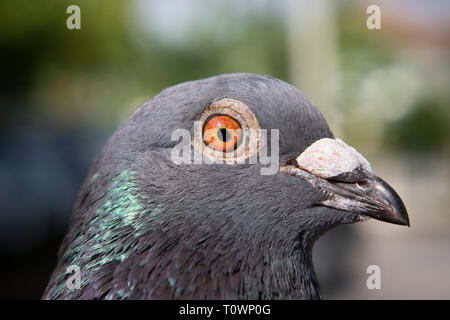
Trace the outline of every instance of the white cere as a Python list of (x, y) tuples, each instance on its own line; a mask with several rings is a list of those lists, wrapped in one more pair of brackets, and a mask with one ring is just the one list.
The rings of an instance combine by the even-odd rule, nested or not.
[(339, 175), (344, 173), (351, 172), (360, 166), (363, 170), (372, 171), (370, 164), (358, 151), (341, 140), (339, 139), (324, 138), (315, 142), (306, 149), (296, 160), (300, 168), (325, 179)]

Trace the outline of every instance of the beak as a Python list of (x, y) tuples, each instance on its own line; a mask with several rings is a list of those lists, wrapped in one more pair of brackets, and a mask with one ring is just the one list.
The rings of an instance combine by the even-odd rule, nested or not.
[(325, 138), (320, 140), (309, 147), (296, 159), (280, 167), (280, 172), (304, 179), (324, 192), (326, 198), (317, 204), (353, 213), (360, 216), (361, 221), (371, 218), (395, 224), (410, 226), (409, 218), (405, 207), (397, 192), (383, 180), (374, 174), (367, 160), (354, 149), (339, 140)]

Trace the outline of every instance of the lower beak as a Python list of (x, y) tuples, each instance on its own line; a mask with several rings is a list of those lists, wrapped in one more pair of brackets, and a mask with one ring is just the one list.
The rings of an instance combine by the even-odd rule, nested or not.
[(360, 178), (358, 182), (342, 182), (325, 179), (310, 173), (294, 165), (288, 164), (280, 167), (280, 172), (303, 178), (318, 188), (324, 191), (327, 197), (318, 204), (325, 206), (354, 213), (360, 215), (363, 220), (368, 217), (387, 222), (400, 225), (410, 225), (407, 211), (402, 201), (393, 188), (389, 186), (386, 182), (372, 173), (368, 174)]

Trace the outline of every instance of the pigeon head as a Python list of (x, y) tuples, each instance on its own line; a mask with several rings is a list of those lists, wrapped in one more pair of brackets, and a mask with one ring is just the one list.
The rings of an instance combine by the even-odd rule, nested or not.
[[(44, 294), (44, 298), (107, 298), (111, 299), (138, 298), (321, 298), (312, 265), (311, 251), (315, 240), (335, 225), (361, 221), (371, 218), (398, 224), (409, 225), (406, 209), (396, 192), (373, 172), (368, 161), (353, 148), (334, 137), (320, 111), (298, 90), (285, 82), (268, 76), (251, 74), (229, 74), (181, 84), (167, 89), (140, 107), (122, 127), (112, 136), (95, 161), (83, 186), (75, 206), (70, 229), (60, 250), (58, 265)], [(68, 290), (66, 268), (74, 264), (81, 269), (80, 287)]]

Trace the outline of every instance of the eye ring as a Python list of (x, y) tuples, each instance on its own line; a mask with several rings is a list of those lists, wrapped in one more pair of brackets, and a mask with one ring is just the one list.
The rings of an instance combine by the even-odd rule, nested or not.
[[(204, 109), (198, 119), (198, 125), (194, 125), (194, 141), (193, 143), (194, 149), (210, 158), (222, 160), (227, 164), (240, 163), (251, 156), (256, 155), (260, 148), (261, 138), (260, 126), (255, 115), (246, 104), (239, 100), (228, 98), (224, 98), (214, 101)], [(213, 118), (223, 116), (231, 119), (237, 123), (241, 130), (241, 136), (238, 140), (238, 143), (232, 148), (218, 148), (212, 148), (212, 146), (204, 141), (204, 129)], [(215, 134), (219, 137), (216, 129)]]

